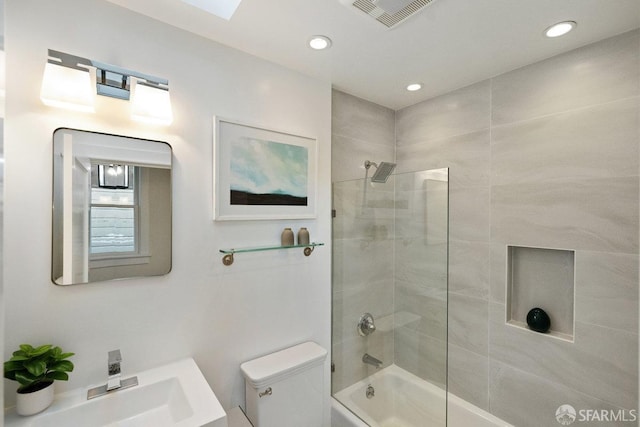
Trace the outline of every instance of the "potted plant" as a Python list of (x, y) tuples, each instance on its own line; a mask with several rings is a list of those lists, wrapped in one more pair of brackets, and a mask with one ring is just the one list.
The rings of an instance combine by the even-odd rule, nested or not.
[(73, 363), (67, 359), (75, 353), (63, 353), (60, 347), (50, 345), (50, 344), (34, 347), (28, 344), (21, 344), (19, 348), (8, 361), (4, 362), (4, 377), (11, 380), (17, 381), (20, 385), (17, 391), (16, 410), (19, 415), (30, 415), (40, 412), (48, 407), (53, 402), (54, 390), (53, 384), (56, 379), (65, 381), (69, 378), (67, 373), (73, 371), (74, 367)]

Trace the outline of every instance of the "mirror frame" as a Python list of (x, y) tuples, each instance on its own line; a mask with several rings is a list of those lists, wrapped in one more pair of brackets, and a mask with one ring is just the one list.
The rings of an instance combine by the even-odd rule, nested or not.
[[(81, 284), (87, 284), (147, 277), (155, 277), (167, 275), (172, 271), (173, 265), (173, 148), (168, 142), (156, 140), (141, 138), (125, 135), (119, 135), (113, 134), (66, 127), (60, 127), (55, 129), (52, 135), (52, 163), (51, 204), (52, 208), (51, 227), (51, 260), (50, 279), (52, 283), (58, 286), (65, 286)], [(168, 202), (169, 212), (167, 213), (170, 230), (167, 238), (169, 247), (168, 250), (168, 268), (157, 274), (124, 274), (120, 277), (115, 277), (106, 279), (92, 280), (88, 279), (86, 282), (62, 283), (58, 283), (55, 276), (59, 271), (55, 269), (55, 257), (59, 256), (59, 252), (64, 250), (60, 246), (64, 243), (60, 242), (57, 246), (54, 236), (56, 228), (64, 218), (64, 212), (61, 219), (56, 213), (56, 184), (60, 180), (56, 178), (56, 135), (62, 131), (77, 132), (85, 134), (91, 134), (98, 135), (102, 138), (107, 137), (113, 137), (124, 141), (128, 140), (164, 144), (169, 150), (169, 172), (168, 195), (169, 197)], [(154, 169), (151, 161), (149, 165), (142, 164), (138, 165), (142, 167), (151, 166), (147, 169)], [(127, 163), (130, 165), (137, 165), (134, 163)], [(158, 167), (157, 169), (165, 169)]]

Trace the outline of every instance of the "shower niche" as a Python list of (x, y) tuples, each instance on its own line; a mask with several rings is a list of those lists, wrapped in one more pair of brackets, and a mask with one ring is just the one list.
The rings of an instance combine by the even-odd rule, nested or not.
[(526, 320), (528, 312), (534, 308), (541, 308), (549, 315), (552, 325), (546, 335), (573, 342), (574, 336), (574, 300), (575, 278), (575, 251), (571, 250), (539, 248), (519, 246), (507, 246), (507, 323), (511, 325), (529, 330)]

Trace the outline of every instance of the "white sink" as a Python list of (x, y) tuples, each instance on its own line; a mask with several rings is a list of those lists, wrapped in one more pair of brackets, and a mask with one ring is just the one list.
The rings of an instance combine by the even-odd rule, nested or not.
[(146, 371), (137, 374), (139, 385), (110, 393), (87, 401), (87, 388), (78, 389), (56, 395), (54, 403), (42, 413), (28, 417), (21, 417), (11, 410), (5, 414), (5, 427), (150, 427), (167, 427), (171, 426), (190, 427), (227, 427), (227, 415), (192, 358)]

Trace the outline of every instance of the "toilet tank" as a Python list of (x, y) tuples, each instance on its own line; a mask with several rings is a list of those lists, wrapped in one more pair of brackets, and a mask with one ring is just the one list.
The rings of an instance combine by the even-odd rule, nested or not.
[(327, 352), (324, 348), (313, 342), (306, 342), (244, 363), (240, 366), (245, 379), (246, 414), (254, 427), (322, 427), (323, 413), (324, 370), (323, 365)]

